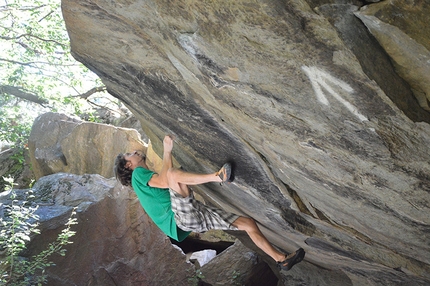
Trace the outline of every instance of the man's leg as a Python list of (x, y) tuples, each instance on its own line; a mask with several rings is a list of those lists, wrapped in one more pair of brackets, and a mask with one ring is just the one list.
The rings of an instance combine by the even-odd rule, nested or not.
[[(239, 217), (231, 224), (235, 227), (240, 230), (246, 231), (253, 242), (262, 250), (276, 261), (281, 270), (288, 270), (295, 264), (301, 261), (304, 256), (304, 250), (301, 248), (288, 256), (276, 250), (262, 233), (253, 219), (245, 217)], [(211, 182), (219, 182), (223, 181), (219, 175), (221, 170), (216, 173), (210, 174), (194, 174), (171, 168), (168, 171), (168, 180), (169, 188), (178, 193), (183, 197), (187, 197), (190, 195), (190, 191), (187, 185), (196, 185)]]
[(170, 168), (167, 172), (167, 176), (169, 188), (170, 188), (185, 197), (189, 196), (189, 192), (188, 185), (197, 185), (206, 183), (211, 182), (223, 182), (219, 175), (219, 171), (215, 173), (207, 174), (197, 174), (185, 172), (181, 170), (173, 168)]
[[(198, 174), (188, 173), (178, 169), (170, 168), (167, 174), (169, 188), (180, 194), (184, 197), (188, 197), (190, 193), (187, 185), (194, 185), (203, 184), (209, 182), (220, 182), (222, 181), (218, 174), (220, 172), (209, 174)], [(232, 224), (240, 230), (246, 231), (254, 243), (276, 261), (283, 261), (286, 255), (278, 251), (269, 243), (252, 218), (240, 217)]]
[(271, 257), (277, 262), (285, 260), (285, 254), (278, 251), (271, 244), (262, 233), (253, 219), (245, 217), (240, 217), (232, 224), (240, 230), (245, 230), (251, 239), (256, 245), (258, 247)]

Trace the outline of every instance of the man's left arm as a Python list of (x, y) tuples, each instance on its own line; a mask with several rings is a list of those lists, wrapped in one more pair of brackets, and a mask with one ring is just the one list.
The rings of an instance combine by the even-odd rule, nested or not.
[(173, 167), (172, 158), (173, 140), (173, 136), (171, 135), (166, 135), (163, 141), (163, 161), (161, 170), (158, 174), (154, 174), (148, 183), (149, 186), (153, 187), (164, 188), (168, 188), (167, 171), (171, 168)]

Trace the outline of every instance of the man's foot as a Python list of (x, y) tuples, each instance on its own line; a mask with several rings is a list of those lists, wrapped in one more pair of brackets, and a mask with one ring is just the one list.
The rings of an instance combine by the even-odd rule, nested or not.
[(221, 184), (225, 182), (230, 182), (231, 170), (231, 164), (229, 163), (225, 163), (221, 168), (216, 174), (216, 175), (220, 177), (221, 180)]
[(286, 256), (284, 260), (280, 262), (277, 262), (277, 266), (279, 270), (287, 271), (291, 269), (294, 265), (302, 261), (305, 255), (305, 252), (303, 248), (299, 248), (296, 252), (289, 254), (291, 255)]

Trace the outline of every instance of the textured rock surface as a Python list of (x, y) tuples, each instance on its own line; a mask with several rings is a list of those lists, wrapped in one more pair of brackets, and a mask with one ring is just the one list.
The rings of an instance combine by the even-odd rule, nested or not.
[(430, 21), (430, 1), (409, 1), (391, 0), (381, 2), (377, 4), (369, 6), (357, 13), (357, 15), (371, 32), (394, 62), (397, 71), (411, 86), (421, 106), (426, 110), (430, 110), (430, 30), (427, 28)]
[[(41, 235), (34, 238), (29, 247), (30, 251), (26, 255), (37, 253), (46, 248), (47, 243), (56, 239), (56, 235), (66, 221), (73, 207), (77, 208), (79, 224), (73, 229), (78, 232), (72, 239), (74, 243), (68, 247), (69, 253), (63, 258), (58, 257), (54, 259), (57, 266), (48, 269), (49, 285), (197, 285), (199, 278), (194, 267), (186, 261), (188, 256), (171, 244), (169, 239), (155, 226), (142, 210), (133, 190), (116, 185), (115, 179), (106, 179), (98, 175), (78, 175), (61, 173), (40, 177), (32, 190), (35, 199), (32, 203), (40, 205), (37, 212), (40, 218)], [(244, 279), (253, 279), (251, 273), (255, 269), (259, 270), (259, 279), (268, 278), (278, 280), (265, 262), (259, 260), (258, 263), (238, 263), (236, 269), (243, 274)], [(62, 143), (69, 146), (68, 154), (80, 154), (80, 145), (68, 145), (71, 137), (80, 142), (86, 138), (78, 138), (81, 133), (67, 132), (62, 136), (56, 137), (57, 142), (51, 141), (48, 145), (63, 149)], [(94, 129), (93, 138), (101, 136), (109, 138), (113, 135), (118, 136), (118, 129), (101, 124), (78, 122), (82, 130)], [(219, 253), (228, 247), (222, 243), (208, 243), (195, 238), (179, 243), (180, 247), (185, 247), (184, 251), (193, 251), (200, 247), (217, 249)], [(50, 122), (50, 126), (62, 124), (57, 120), (71, 122), (73, 119), (54, 113), (47, 113), (39, 118), (37, 122)], [(147, 149), (147, 164), (157, 171), (161, 166), (161, 159), (154, 153), (150, 143)], [(46, 142), (44, 137), (35, 135), (45, 133), (40, 124), (35, 124), (31, 133), (41, 141), (32, 141), (36, 147)], [(241, 257), (250, 251), (240, 247), (228, 251), (230, 256)], [(2, 204), (11, 204), (7, 193), (1, 193), (0, 198), (0, 216), (2, 213)], [(133, 135), (121, 143), (127, 148), (132, 148), (136, 139)], [(210, 274), (216, 277), (224, 275), (225, 268), (217, 267)], [(79, 170), (79, 160), (69, 161), (68, 169)], [(28, 190), (16, 190), (18, 200), (26, 200), (25, 194)], [(96, 144), (88, 144), (88, 153), (97, 152)], [(220, 236), (211, 231), (201, 235), (202, 239), (210, 235)], [(117, 153), (113, 153), (106, 157), (112, 159)], [(135, 134), (129, 130), (121, 130), (123, 132)]]
[(211, 285), (236, 285), (259, 286), (263, 285), (268, 286), (277, 285), (278, 280), (271, 269), (268, 266), (255, 252), (251, 251), (238, 240), (236, 243), (224, 251), (209, 263), (203, 266), (200, 270), (203, 277), (202, 281)]
[(149, 219), (141, 207), (134, 192), (117, 184), (116, 180), (104, 178), (98, 175), (76, 175), (59, 173), (41, 178), (34, 186), (34, 194), (38, 199), (34, 202), (41, 205), (36, 213), (40, 216), (42, 234), (34, 238), (29, 248), (34, 253), (44, 250), (49, 242), (54, 241), (59, 230), (66, 221), (73, 207), (77, 207), (78, 224), (71, 228), (77, 232), (76, 236), (72, 237), (73, 244), (67, 246), (67, 253), (65, 257), (55, 257), (53, 260), (57, 266), (48, 269), (49, 285), (189, 285), (189, 280), (195, 276), (195, 267), (190, 263), (186, 262), (186, 257), (180, 249), (173, 246), (167, 238)]
[(34, 177), (30, 168), (29, 163), (30, 160), (26, 151), (24, 153), (25, 162), (21, 163), (14, 159), (14, 157), (19, 155), (19, 151), (15, 149), (7, 149), (0, 152), (0, 163), (1, 161), (0, 170), (0, 193), (5, 190), (6, 182), (3, 178), (12, 177), (14, 180), (14, 184), (16, 188), (23, 188), (27, 187), (34, 178)]
[[(370, 67), (371, 55), (383, 54), (383, 50), (371, 39), (361, 24), (350, 17), (357, 9), (348, 8), (347, 15), (323, 13), (340, 7), (322, 7), (323, 4), (355, 4), (359, 1), (142, 1), (77, 1), (63, 0), (63, 10), (74, 56), (99, 75), (111, 93), (123, 101), (141, 121), (143, 129), (159, 154), (163, 135), (170, 132), (177, 136), (174, 155), (183, 168), (190, 171), (213, 171), (228, 159), (236, 164), (236, 182), (221, 189), (215, 185), (208, 185), (203, 189), (206, 199), (228, 210), (254, 217), (263, 227), (264, 232), (279, 247), (289, 251), (301, 246), (307, 250), (306, 261), (294, 269), (296, 285), (307, 282), (328, 286), (339, 280), (346, 285), (399, 285), (404, 284), (427, 285), (430, 280), (429, 224), (430, 156), (428, 145), (430, 141), (430, 115), (415, 103), (410, 87), (397, 76), (389, 77), (378, 76), (378, 69)], [(387, 74), (396, 74), (385, 55), (385, 59), (374, 58)], [(360, 25), (355, 42), (361, 44), (360, 48), (347, 39), (354, 38), (355, 27)], [(408, 93), (397, 91), (389, 86), (399, 86)], [(404, 97), (396, 102), (396, 92)]]
[(368, 31), (367, 27), (354, 14), (360, 9), (356, 6), (345, 4), (338, 4), (336, 5), (323, 5), (316, 8), (317, 12), (325, 16), (337, 31), (347, 47), (353, 52), (367, 76), (375, 81), (385, 93), (408, 117), (414, 121), (421, 121), (428, 117), (428, 113), (422, 109), (408, 83), (398, 75), (393, 66), (391, 58), (386, 54), (385, 50), (381, 49), (379, 43)]
[(29, 140), (30, 158), (34, 174), (38, 178), (51, 174), (59, 172), (63, 172), (77, 174), (83, 174), (87, 173), (98, 174), (108, 178), (113, 177), (113, 156), (118, 153), (136, 150), (146, 150), (146, 145), (140, 140), (140, 136), (135, 130), (122, 128), (118, 128), (108, 125), (92, 123), (88, 123), (83, 124), (83, 121), (69, 117), (63, 114), (51, 113), (47, 113), (38, 117), (35, 121), (33, 125)]

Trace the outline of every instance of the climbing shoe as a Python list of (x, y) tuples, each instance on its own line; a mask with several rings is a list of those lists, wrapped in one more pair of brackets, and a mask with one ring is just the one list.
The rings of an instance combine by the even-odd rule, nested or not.
[(229, 163), (225, 163), (221, 168), (216, 174), (216, 175), (220, 177), (222, 181), (221, 184), (225, 182), (232, 182), (230, 181), (231, 173), (231, 164)]
[(287, 271), (291, 269), (294, 265), (302, 261), (305, 255), (305, 252), (303, 248), (299, 248), (298, 250), (293, 253), (292, 253), (287, 256), (286, 256), (284, 260), (280, 262), (277, 262), (277, 266), (279, 270), (283, 271)]

